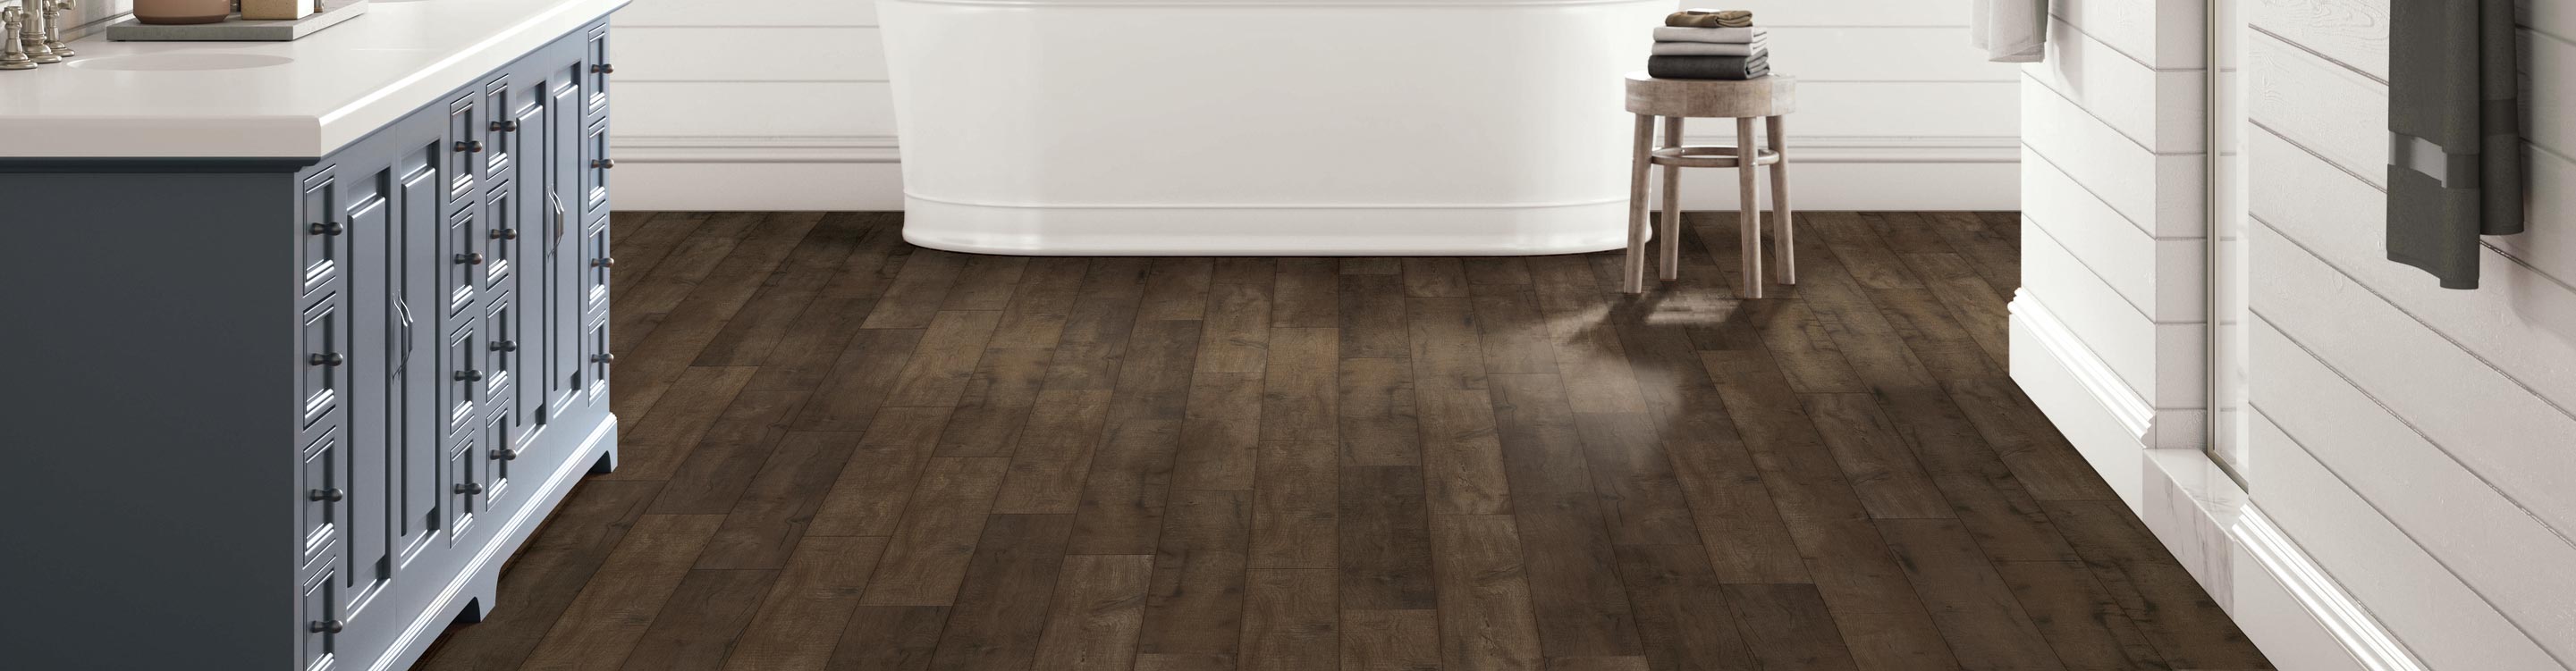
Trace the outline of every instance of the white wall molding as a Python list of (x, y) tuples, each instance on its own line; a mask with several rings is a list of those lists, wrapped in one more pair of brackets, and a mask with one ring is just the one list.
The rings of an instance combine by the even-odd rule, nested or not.
[(890, 136), (774, 136), (672, 135), (615, 135), (612, 140), (618, 161), (637, 163), (899, 163), (900, 157), (895, 138)]
[(2401, 646), (2392, 635), (2259, 509), (2249, 507), (2238, 512), (2234, 523), (2228, 527), (2229, 535), (2257, 565), (2279, 583), (2352, 658), (2371, 671), (2424, 671), (2425, 667)]

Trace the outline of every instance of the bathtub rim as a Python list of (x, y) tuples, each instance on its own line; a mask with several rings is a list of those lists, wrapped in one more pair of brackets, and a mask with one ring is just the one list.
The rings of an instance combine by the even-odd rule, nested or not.
[[(1068, 207), (1024, 207), (963, 204), (906, 196), (904, 240), (917, 246), (961, 253), (1032, 256), (1518, 256), (1592, 253), (1625, 248), (1628, 200), (1534, 206), (1513, 205), (1436, 208), (1355, 206), (1240, 207), (1236, 206)], [(1328, 223), (1318, 224), (1312, 215), (1320, 210), (1339, 213)], [(1173, 231), (1226, 231), (1210, 235), (1172, 235)], [(1291, 231), (1283, 234), (1244, 235), (1244, 231)]]

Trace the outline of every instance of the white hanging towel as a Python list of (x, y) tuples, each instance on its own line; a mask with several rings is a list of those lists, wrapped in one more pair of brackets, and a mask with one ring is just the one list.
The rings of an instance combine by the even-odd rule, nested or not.
[(1972, 11), (1972, 39), (1975, 46), (1986, 51), (1991, 62), (2037, 62), (2042, 60), (2048, 27), (2048, 0), (1974, 0)]

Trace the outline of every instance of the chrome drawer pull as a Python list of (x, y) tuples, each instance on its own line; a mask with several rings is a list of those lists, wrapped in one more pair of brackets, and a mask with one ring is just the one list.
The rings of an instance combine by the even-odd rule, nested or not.
[(616, 355), (609, 353), (596, 354), (591, 357), (591, 361), (596, 363), (613, 365), (616, 360)]

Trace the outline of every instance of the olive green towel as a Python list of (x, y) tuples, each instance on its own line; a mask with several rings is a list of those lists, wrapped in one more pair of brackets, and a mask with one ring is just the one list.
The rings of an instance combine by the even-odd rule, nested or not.
[(1743, 10), (1685, 9), (1668, 15), (1666, 26), (1674, 27), (1748, 27), (1752, 25), (1752, 12)]
[(2511, 235), (2525, 230), (2514, 0), (2395, 0), (2391, 3), (2390, 152), (2387, 205), (2387, 258), (2433, 273), (2445, 289), (2473, 289), (2478, 287), (2480, 235)]

